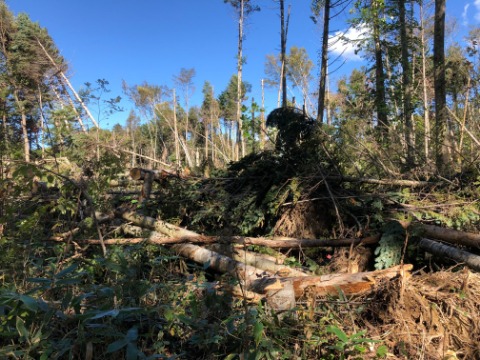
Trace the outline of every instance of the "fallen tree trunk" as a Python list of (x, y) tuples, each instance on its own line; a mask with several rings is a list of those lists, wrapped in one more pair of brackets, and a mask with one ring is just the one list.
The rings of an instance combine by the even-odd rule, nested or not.
[(449, 243), (467, 246), (475, 248), (480, 248), (480, 234), (469, 233), (452, 229), (444, 228), (438, 226), (430, 225), (422, 225), (422, 229), (424, 230), (424, 236), (444, 241)]
[(173, 238), (186, 237), (198, 237), (203, 238), (202, 236), (194, 232), (169, 223), (133, 212), (122, 212), (117, 214), (126, 220), (131, 222), (136, 225), (149, 229), (157, 231), (162, 234), (166, 235)]
[(274, 296), (277, 291), (281, 290), (290, 285), (292, 289), (295, 300), (307, 295), (322, 296), (358, 295), (372, 291), (379, 282), (386, 279), (391, 279), (398, 276), (409, 276), (414, 265), (406, 264), (397, 266), (387, 269), (368, 272), (363, 272), (352, 274), (331, 274), (319, 276), (298, 277), (276, 278), (270, 278), (266, 277), (256, 280), (249, 288), (249, 290), (269, 296)]
[(466, 246), (474, 248), (480, 248), (480, 234), (470, 233), (453, 229), (445, 228), (439, 226), (429, 225), (418, 223), (413, 223), (405, 221), (399, 223), (407, 230), (410, 226), (417, 227), (423, 232), (423, 236), (440, 240), (444, 242)]
[(358, 178), (345, 176), (329, 176), (325, 178), (328, 180), (332, 180), (348, 182), (355, 182), (372, 184), (381, 185), (400, 186), (413, 187), (421, 187), (435, 185), (435, 183), (426, 181), (405, 180), (399, 179), (385, 179), (363, 178), (362, 177)]
[(151, 177), (154, 181), (158, 182), (164, 179), (173, 177), (176, 178), (182, 178), (179, 174), (173, 171), (164, 169), (160, 170), (152, 170), (140, 168), (132, 168), (130, 171), (130, 175), (133, 180), (145, 180)]
[(263, 270), (258, 269), (254, 267), (232, 259), (226, 256), (193, 244), (180, 244), (172, 246), (176, 253), (205, 266), (221, 273), (229, 273), (246, 284), (251, 282), (266, 274), (273, 276), (273, 274)]
[(232, 242), (247, 245), (256, 245), (265, 246), (273, 248), (300, 248), (323, 247), (341, 247), (376, 244), (382, 236), (378, 235), (363, 238), (343, 239), (299, 239), (283, 237), (265, 238), (235, 237), (231, 237)]
[[(165, 228), (165, 231), (160, 232), (152, 231), (148, 237), (141, 238), (141, 241), (148, 242), (159, 245), (167, 245), (188, 243), (203, 244), (219, 243), (226, 244), (236, 244), (240, 246), (246, 246), (253, 245), (262, 246), (279, 249), (296, 249), (318, 247), (343, 247), (373, 244), (378, 243), (380, 237), (378, 236), (362, 239), (290, 239), (282, 240), (266, 238), (254, 238), (231, 236), (205, 236), (201, 235), (191, 236), (183, 236), (173, 237), (164, 235), (166, 231), (175, 231), (170, 228)], [(111, 239), (117, 244), (129, 245), (134, 240), (136, 244), (140, 240), (128, 238)], [(94, 244), (96, 240), (87, 240), (85, 241)]]
[(472, 254), (466, 251), (441, 243), (434, 241), (430, 239), (422, 238), (419, 243), (419, 246), (424, 250), (434, 255), (439, 257), (448, 258), (455, 261), (459, 263), (463, 263), (470, 268), (477, 271), (480, 271), (480, 256)]
[(210, 245), (210, 250), (229, 257), (235, 260), (255, 267), (259, 269), (265, 270), (280, 276), (307, 276), (310, 275), (298, 269), (276, 263), (270, 259), (266, 258), (261, 254), (232, 247), (219, 244)]
[(244, 245), (253, 245), (266, 246), (272, 248), (298, 248), (321, 247), (330, 247), (368, 245), (377, 243), (380, 239), (380, 235), (376, 235), (361, 239), (299, 239), (283, 237), (267, 238), (258, 238), (231, 236), (205, 236), (166, 222), (132, 212), (121, 212), (116, 215), (134, 224), (145, 228), (154, 230), (167, 236), (159, 240), (156, 244), (161, 244), (162, 240), (164, 244), (183, 243), (189, 242), (196, 243), (212, 243), (216, 242), (233, 243)]

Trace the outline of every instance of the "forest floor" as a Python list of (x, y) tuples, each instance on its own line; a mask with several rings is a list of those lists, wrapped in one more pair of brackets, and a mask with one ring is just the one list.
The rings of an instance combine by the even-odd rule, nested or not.
[[(23, 186), (9, 179), (3, 196), (2, 253), (0, 304), (1, 355), (7, 358), (65, 358), (106, 359), (122, 357), (130, 359), (156, 358), (181, 359), (247, 358), (256, 359), (480, 359), (480, 274), (463, 263), (428, 253), (419, 244), (426, 231), (402, 225), (407, 220), (420, 224), (438, 224), (437, 229), (459, 228), (462, 220), (474, 245), (476, 233), (475, 201), (469, 189), (461, 188), (435, 193), (426, 188), (413, 191), (411, 186), (426, 184), (393, 182), (360, 189), (345, 183), (293, 176), (273, 157), (263, 155), (249, 158), (209, 177), (180, 175), (167, 171), (157, 172), (158, 179), (119, 179), (100, 182), (83, 175), (73, 180), (65, 176), (50, 176), (53, 171), (37, 171), (40, 181), (25, 170), (18, 172), (33, 189), (27, 197)], [(313, 278), (329, 275), (365, 274), (361, 280), (373, 285), (366, 291), (348, 294), (340, 287), (333, 293), (318, 296), (322, 283), (307, 286), (291, 307), (279, 310), (269, 303), (270, 290), (248, 297), (241, 279), (232, 271), (217, 271), (217, 258), (197, 261), (179, 250), (186, 242), (213, 251), (212, 242), (243, 242), (242, 250), (280, 260), (287, 267)], [(248, 244), (247, 239), (271, 241), (286, 236), (291, 241), (333, 241), (330, 245), (282, 247)], [(389, 279), (370, 280), (376, 270), (411, 264), (413, 268)], [(126, 209), (149, 221), (139, 225), (124, 215)], [(475, 259), (478, 248), (461, 244), (455, 247), (465, 250)], [(291, 279), (266, 271), (252, 276)], [(227, 266), (246, 266), (242, 261), (230, 259)], [(338, 240), (351, 241), (350, 246), (335, 246)], [(241, 285), (240, 293), (230, 290)]]

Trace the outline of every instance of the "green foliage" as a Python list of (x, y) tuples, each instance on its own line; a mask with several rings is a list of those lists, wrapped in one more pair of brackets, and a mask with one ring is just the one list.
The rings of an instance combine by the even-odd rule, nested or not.
[(400, 264), (406, 234), (404, 229), (401, 224), (395, 221), (396, 222), (391, 222), (385, 225), (383, 233), (379, 244), (375, 250), (375, 268), (379, 270), (388, 268)]
[(367, 353), (367, 349), (366, 344), (372, 343), (379, 342), (371, 339), (364, 338), (366, 331), (360, 331), (351, 335), (347, 335), (343, 330), (338, 327), (334, 325), (328, 325), (326, 331), (336, 336), (334, 344), (329, 346), (334, 352), (338, 357), (334, 357), (341, 360), (348, 359), (364, 359), (359, 355)]

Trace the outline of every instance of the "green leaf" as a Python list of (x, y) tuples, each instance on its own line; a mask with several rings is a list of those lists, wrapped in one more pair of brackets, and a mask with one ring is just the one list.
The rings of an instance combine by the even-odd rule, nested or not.
[(255, 323), (254, 328), (254, 340), (256, 344), (257, 348), (261, 340), (262, 339), (264, 326), (262, 322), (259, 321)]
[(35, 312), (38, 310), (38, 306), (39, 307), (37, 302), (36, 299), (26, 295), (20, 295), (20, 299), (23, 303), (26, 308), (31, 311)]
[(330, 325), (326, 327), (327, 332), (328, 332), (333, 334), (336, 335), (338, 339), (345, 343), (348, 342), (349, 339), (347, 335), (344, 331), (337, 327), (332, 325)]
[(25, 340), (28, 339), (29, 335), (29, 332), (25, 326), (25, 324), (24, 320), (17, 316), (16, 319), (16, 328), (20, 336), (24, 338)]
[(127, 340), (131, 342), (136, 341), (138, 338), (138, 331), (137, 327), (133, 327), (129, 329), (126, 336)]
[(386, 345), (382, 345), (377, 348), (376, 355), (378, 357), (383, 357), (387, 356), (388, 352), (388, 349)]
[(107, 353), (112, 353), (118, 351), (124, 347), (128, 345), (129, 341), (125, 338), (122, 338), (108, 345), (106, 352)]
[(127, 346), (126, 356), (125, 359), (128, 360), (137, 360), (140, 353), (139, 349), (137, 348), (135, 344), (131, 343), (128, 343)]
[(116, 309), (112, 309), (112, 310), (105, 311), (98, 313), (94, 316), (90, 318), (91, 320), (98, 319), (105, 317), (110, 316), (114, 318), (118, 315), (120, 311)]
[(65, 269), (55, 275), (56, 278), (60, 278), (63, 277), (68, 274), (72, 272), (78, 268), (78, 264), (74, 264)]

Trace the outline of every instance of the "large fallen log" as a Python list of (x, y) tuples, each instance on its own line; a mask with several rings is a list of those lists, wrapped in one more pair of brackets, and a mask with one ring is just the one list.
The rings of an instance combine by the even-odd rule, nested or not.
[(470, 268), (477, 271), (480, 271), (480, 256), (465, 251), (445, 244), (434, 241), (430, 239), (422, 238), (419, 243), (419, 246), (424, 250), (436, 256), (444, 258), (448, 258), (455, 261), (459, 263), (463, 263)]
[(346, 296), (363, 294), (373, 291), (375, 287), (382, 281), (394, 278), (398, 276), (403, 276), (408, 277), (413, 267), (411, 264), (405, 264), (382, 270), (367, 272), (363, 272), (352, 274), (331, 274), (319, 276), (277, 278), (273, 277), (266, 277), (258, 279), (249, 286), (248, 290), (263, 294), (267, 294), (267, 297), (273, 297), (281, 290), (290, 287), (293, 297), (297, 299), (307, 296)]
[(424, 237), (429, 238), (437, 239), (447, 243), (461, 245), (470, 247), (475, 248), (480, 248), (480, 234), (466, 232), (453, 229), (445, 228), (439, 226), (422, 224), (414, 222), (414, 223), (407, 221), (401, 221), (400, 223), (406, 230), (410, 227), (416, 227), (420, 229)]
[(424, 236), (444, 241), (449, 243), (467, 246), (475, 248), (480, 248), (480, 234), (469, 233), (452, 229), (444, 228), (438, 226), (430, 225), (422, 225), (422, 229), (424, 230)]
[(323, 296), (328, 295), (337, 296), (341, 294), (348, 295), (353, 295), (365, 293), (372, 290), (377, 283), (383, 279), (390, 279), (400, 275), (408, 275), (414, 266), (409, 264), (401, 266), (397, 266), (389, 269), (351, 274), (333, 274), (317, 276), (276, 277), (269, 271), (262, 271), (256, 268), (234, 260), (228, 257), (196, 245), (190, 244), (180, 244), (173, 247), (178, 254), (214, 270), (223, 273), (229, 273), (233, 275), (244, 282), (247, 290), (262, 294), (269, 294), (273, 296), (275, 292), (284, 288), (288, 285), (292, 285), (295, 298), (300, 298), (305, 295), (307, 290), (318, 296)]

